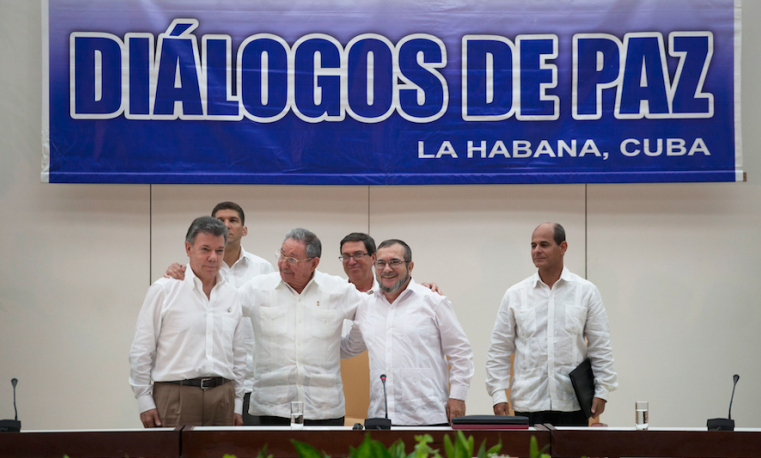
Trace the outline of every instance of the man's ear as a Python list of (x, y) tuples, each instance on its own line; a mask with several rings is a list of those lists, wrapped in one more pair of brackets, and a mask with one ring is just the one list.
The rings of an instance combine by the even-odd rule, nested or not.
[(411, 274), (414, 267), (414, 262), (412, 261), (411, 260), (408, 264), (408, 270), (410, 274)]
[(313, 267), (312, 270), (312, 271), (316, 270), (316, 269), (320, 262), (320, 258), (314, 258), (311, 260), (315, 262)]
[(564, 255), (567, 249), (567, 245), (568, 246), (566, 241), (562, 241), (564, 242), (561, 242), (560, 247), (561, 254), (563, 254)]
[(246, 236), (247, 234), (247, 228), (248, 227), (244, 226), (242, 228), (242, 236)]
[(186, 253), (189, 258), (190, 256), (190, 251), (192, 247), (193, 246), (189, 243), (191, 242), (186, 241), (185, 244)]

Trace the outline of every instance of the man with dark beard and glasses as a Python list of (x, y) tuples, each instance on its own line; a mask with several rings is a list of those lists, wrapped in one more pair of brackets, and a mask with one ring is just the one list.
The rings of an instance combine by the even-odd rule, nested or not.
[(458, 320), (451, 304), (446, 297), (432, 292), (427, 288), (416, 283), (411, 277), (413, 266), (410, 247), (404, 241), (393, 239), (382, 242), (378, 247), (375, 267), (379, 288), (370, 299), (359, 306), (351, 332), (341, 342), (341, 358), (350, 358), (368, 349), (371, 381), (368, 417), (383, 417), (385, 413), (381, 374), (387, 374), (388, 416), (394, 425), (417, 426), (423, 425), (448, 426), (452, 418), (465, 415), (465, 400), (474, 369), (471, 346)]

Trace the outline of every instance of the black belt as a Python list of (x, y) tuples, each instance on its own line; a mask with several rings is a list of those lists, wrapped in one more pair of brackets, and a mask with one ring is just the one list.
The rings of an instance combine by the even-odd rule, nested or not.
[(164, 383), (168, 383), (177, 384), (183, 386), (191, 386), (198, 387), (202, 389), (206, 389), (213, 388), (220, 386), (231, 381), (222, 377), (211, 377), (209, 378), (203, 378), (187, 379), (179, 381), (173, 381), (161, 382)]

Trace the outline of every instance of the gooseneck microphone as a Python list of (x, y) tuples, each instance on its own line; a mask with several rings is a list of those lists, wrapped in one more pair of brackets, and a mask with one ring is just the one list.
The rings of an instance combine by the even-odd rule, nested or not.
[[(18, 416), (16, 402), (16, 386), (18, 382), (19, 381), (15, 378), (14, 377), (11, 381), (13, 388), (13, 400), (15, 417), (14, 418), (15, 421), (18, 421)], [(731, 409), (731, 403), (730, 405), (730, 411)]]
[(0, 420), (0, 432), (20, 432), (21, 426), (20, 420), (18, 422), (18, 417), (16, 405), (16, 392), (15, 392), (18, 381), (15, 377), (11, 381), (13, 388), (14, 409), (15, 413), (15, 420)]
[(733, 377), (733, 388), (729, 406), (728, 418), (716, 418), (707, 420), (707, 429), (710, 431), (734, 431), (735, 426), (735, 422), (731, 418), (731, 409), (736, 386), (739, 379), (739, 375), (735, 374)]
[(728, 417), (731, 421), (731, 411), (736, 385), (739, 379), (740, 378), (738, 374), (733, 375), (733, 382), (734, 380), (732, 393), (729, 406)]
[[(386, 381), (386, 374), (381, 374), (380, 378), (382, 382), (384, 391), (384, 402), (385, 414), (385, 418), (388, 419), (388, 409), (387, 402)], [(15, 405), (15, 388), (14, 390), (14, 407)], [(730, 412), (731, 410), (731, 402), (730, 404)], [(734, 389), (733, 392), (734, 394)]]
[(384, 398), (385, 412), (385, 418), (367, 418), (365, 421), (365, 429), (369, 429), (384, 430), (390, 429), (392, 423), (388, 416), (387, 398), (386, 389), (386, 375), (382, 374), (380, 377), (383, 385)]

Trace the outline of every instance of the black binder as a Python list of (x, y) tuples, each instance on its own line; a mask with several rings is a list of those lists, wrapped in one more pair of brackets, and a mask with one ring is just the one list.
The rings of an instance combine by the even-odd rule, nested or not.
[(569, 375), (572, 384), (578, 401), (581, 408), (587, 418), (591, 418), (593, 415), (591, 411), (595, 391), (594, 374), (592, 370), (590, 359), (586, 358), (576, 369), (574, 369)]

